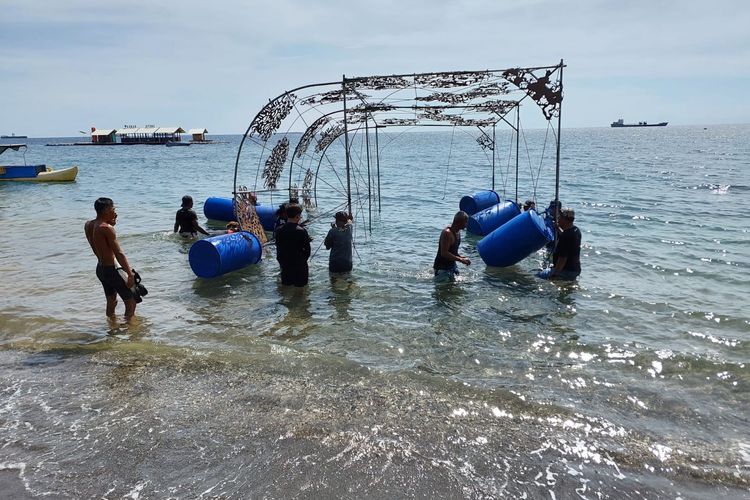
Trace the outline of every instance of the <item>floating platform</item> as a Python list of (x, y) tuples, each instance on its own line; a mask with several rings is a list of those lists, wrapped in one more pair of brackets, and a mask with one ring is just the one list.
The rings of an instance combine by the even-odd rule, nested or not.
[[(166, 142), (155, 143), (153, 142), (139, 142), (117, 143), (103, 143), (81, 142), (76, 142), (72, 143), (49, 143), (45, 146), (57, 147), (78, 146), (94, 146), (98, 147), (119, 146), (145, 145), (156, 146), (165, 146)], [(189, 141), (191, 142), (181, 143), (185, 145), (222, 144), (226, 144), (228, 142), (218, 141)]]

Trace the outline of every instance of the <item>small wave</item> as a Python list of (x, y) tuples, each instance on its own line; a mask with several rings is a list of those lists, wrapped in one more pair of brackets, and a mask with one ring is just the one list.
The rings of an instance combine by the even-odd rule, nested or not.
[[(740, 341), (736, 339), (727, 338), (713, 335), (713, 334), (697, 332), (693, 331), (686, 332), (691, 336), (697, 338), (716, 344), (723, 345), (729, 347), (735, 347), (739, 345)], [(712, 319), (712, 318), (707, 315), (707, 319)]]
[(732, 191), (746, 191), (750, 190), (750, 186), (740, 185), (727, 184), (709, 183), (702, 183), (697, 185), (691, 186), (686, 186), (686, 189), (695, 190), (706, 190), (716, 194), (726, 194)]

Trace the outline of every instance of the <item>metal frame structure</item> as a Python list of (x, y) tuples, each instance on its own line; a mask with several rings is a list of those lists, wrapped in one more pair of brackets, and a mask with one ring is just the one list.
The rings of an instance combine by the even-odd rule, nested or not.
[[(368, 210), (372, 213), (373, 187), (377, 190), (378, 201), (377, 206), (380, 211), (380, 171), (378, 130), (387, 127), (441, 126), (460, 127), (477, 127), (481, 132), (477, 141), (481, 147), (492, 151), (492, 188), (495, 189), (495, 171), (496, 127), (501, 121), (516, 133), (516, 176), (515, 195), (518, 200), (518, 168), (520, 104), (527, 99), (537, 104), (548, 123), (557, 118), (555, 173), (555, 201), (559, 200), (561, 110), (563, 97), (563, 60), (556, 65), (494, 70), (464, 71), (348, 77), (335, 81), (304, 85), (285, 92), (267, 103), (255, 116), (244, 133), (236, 156), (233, 187), (234, 197), (244, 195), (249, 191), (237, 186), (243, 150), (248, 143), (260, 148), (253, 192), (279, 192), (277, 185), (285, 166), (289, 163), (288, 185), (286, 190), (291, 198), (300, 191), (294, 180), (295, 160), (304, 170), (304, 162), (309, 160), (302, 185), (303, 202), (310, 207), (317, 202), (317, 183), (322, 163), (327, 157), (327, 149), (343, 136), (347, 180), (338, 179), (346, 196), (345, 207), (352, 213), (352, 181), (353, 173), (351, 145), (354, 136), (364, 131), (366, 147)], [(375, 129), (375, 162), (378, 182), (373, 181), (370, 141), (370, 129)], [(290, 159), (290, 133), (304, 127), (304, 131), (297, 142)], [(259, 177), (263, 180), (264, 190), (258, 190)], [(507, 117), (516, 109), (516, 120)], [(486, 132), (492, 126), (492, 135)]]

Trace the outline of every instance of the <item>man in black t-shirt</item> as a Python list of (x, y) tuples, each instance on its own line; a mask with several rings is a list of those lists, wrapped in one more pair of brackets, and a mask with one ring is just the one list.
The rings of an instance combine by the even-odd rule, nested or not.
[(192, 196), (186, 195), (182, 197), (182, 208), (177, 211), (174, 226), (174, 232), (179, 232), (182, 237), (193, 237), (199, 232), (205, 235), (210, 234), (199, 225), (197, 219), (197, 214), (192, 210), (193, 204)]
[(306, 230), (300, 223), (302, 208), (296, 204), (289, 204), (286, 209), (287, 222), (276, 231), (277, 259), (281, 268), (281, 280), (283, 285), (293, 285), (297, 287), (305, 287), (308, 283), (308, 259), (311, 255), (310, 238)]
[(559, 236), (553, 255), (553, 266), (540, 272), (538, 276), (545, 279), (552, 279), (573, 280), (577, 278), (581, 271), (580, 258), (581, 236), (580, 230), (574, 225), (575, 213), (573, 209), (567, 208), (563, 208), (559, 214), (559, 229), (562, 231)]

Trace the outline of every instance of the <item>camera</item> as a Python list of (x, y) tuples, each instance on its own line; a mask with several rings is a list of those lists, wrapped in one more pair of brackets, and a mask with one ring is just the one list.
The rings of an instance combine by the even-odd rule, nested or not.
[(141, 282), (141, 278), (138, 272), (134, 268), (133, 270), (134, 279), (135, 285), (131, 289), (136, 303), (142, 302), (142, 297), (147, 295), (148, 291), (145, 286)]
[[(130, 288), (130, 290), (136, 303), (142, 302), (142, 297), (147, 295), (148, 291), (145, 286), (141, 284), (141, 277), (138, 272), (134, 269), (132, 269), (133, 274), (134, 278), (134, 286)], [(125, 282), (127, 282), (127, 274), (121, 267), (117, 267), (117, 271)]]

